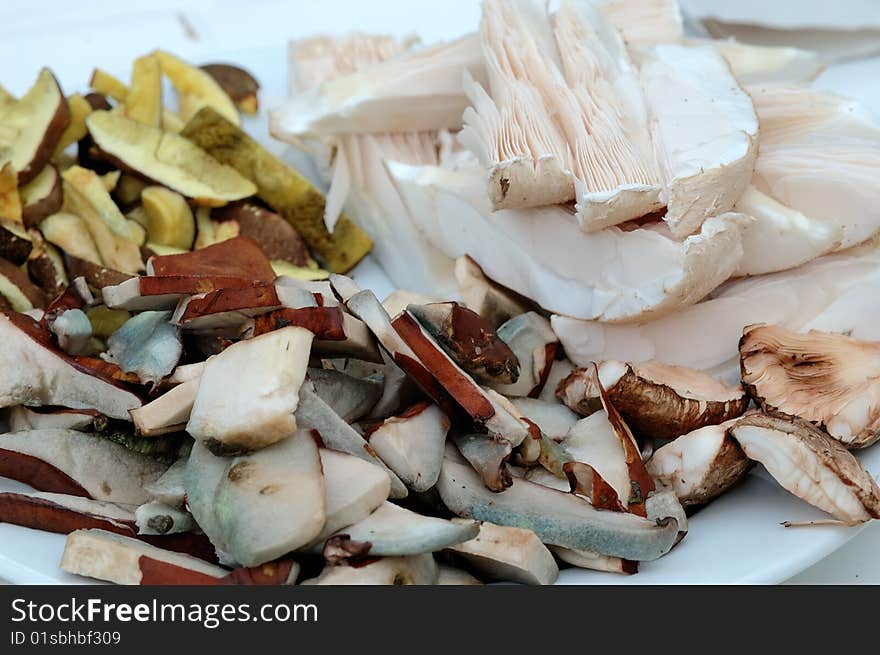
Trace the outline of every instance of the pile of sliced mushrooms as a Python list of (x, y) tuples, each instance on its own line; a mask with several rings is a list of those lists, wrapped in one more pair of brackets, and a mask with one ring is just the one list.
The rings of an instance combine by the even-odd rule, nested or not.
[[(319, 36), (290, 44), (292, 99), (269, 114), (272, 135), (310, 154), (327, 192), (245, 134), (240, 114), (257, 112), (257, 81), (229, 63), (197, 67), (161, 50), (134, 60), (130, 85), (96, 68), (88, 95), (65, 95), (48, 69), (20, 99), (0, 89), (0, 394), (6, 431), (0, 435), (0, 475), (30, 485), (32, 493), (0, 493), (0, 521), (67, 535), (60, 568), (71, 573), (120, 584), (552, 584), (564, 566), (631, 575), (671, 551), (688, 533), (688, 516), (743, 481), (757, 462), (787, 491), (828, 514), (827, 524), (856, 525), (880, 516), (880, 487), (853, 453), (880, 439), (880, 337), (870, 308), (880, 277), (880, 129), (858, 104), (802, 85), (819, 71), (810, 52), (684, 38), (678, 6), (671, 0), (562, 0), (553, 14), (541, 0), (485, 0), (478, 32), (435, 46), (383, 35)], [(399, 289), (382, 300), (347, 274), (370, 251)], [(176, 107), (163, 103), (163, 78), (176, 89)]]

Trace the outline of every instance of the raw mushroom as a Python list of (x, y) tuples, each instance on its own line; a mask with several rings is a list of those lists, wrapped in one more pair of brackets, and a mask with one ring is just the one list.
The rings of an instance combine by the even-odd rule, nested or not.
[(137, 508), (135, 515), (139, 535), (162, 535), (189, 532), (196, 526), (192, 516), (188, 513), (156, 501), (152, 501)]
[(772, 477), (790, 492), (841, 521), (850, 524), (861, 523), (880, 516), (880, 488), (873, 477), (854, 456), (839, 443), (811, 424), (800, 419), (777, 415), (752, 414), (739, 420), (729, 430), (731, 436), (738, 441), (748, 457), (763, 464)]
[(16, 432), (43, 429), (65, 429), (87, 431), (98, 429), (107, 422), (106, 418), (93, 410), (54, 409), (49, 411), (39, 411), (23, 406), (11, 407), (9, 414), (9, 432)]
[(183, 458), (176, 462), (156, 480), (144, 485), (144, 489), (153, 499), (171, 507), (180, 508), (184, 507), (186, 500), (186, 489), (185, 484), (187, 464), (187, 459)]
[(465, 459), (481, 477), (487, 488), (500, 493), (512, 485), (512, 477), (506, 466), (512, 452), (510, 441), (496, 435), (474, 434), (455, 435), (452, 439)]
[(493, 326), (497, 327), (512, 318), (530, 311), (533, 307), (534, 303), (512, 291), (499, 285), (486, 277), (477, 263), (468, 256), (464, 255), (456, 259), (454, 272), (462, 298), (466, 306), (479, 314)]
[(430, 297), (423, 294), (403, 289), (397, 289), (383, 300), (382, 304), (386, 311), (391, 316), (395, 316), (406, 309), (410, 304), (421, 305), (426, 305), (436, 303), (441, 303), (441, 301), (435, 297)]
[(138, 408), (131, 410), (130, 415), (138, 434), (142, 436), (157, 436), (184, 430), (189, 420), (199, 390), (201, 379), (195, 378), (179, 384), (154, 400)]
[(317, 395), (327, 404), (344, 420), (349, 423), (355, 422), (369, 414), (381, 397), (383, 388), (381, 381), (367, 378), (358, 378), (336, 370), (327, 369), (309, 368), (308, 376), (315, 388)]
[(552, 438), (563, 438), (581, 417), (563, 404), (554, 400), (547, 400), (527, 398), (513, 398), (512, 402), (525, 418), (536, 424), (542, 432)]
[(84, 355), (90, 352), (90, 343), (92, 336), (92, 326), (86, 314), (80, 309), (70, 309), (58, 315), (50, 324), (49, 329), (56, 335), (59, 347), (70, 355)]
[(434, 584), (439, 585), (471, 586), (476, 585), (482, 585), (483, 583), (473, 576), (465, 571), (441, 563), (438, 568), (438, 573), (436, 581)]
[[(725, 385), (703, 372), (654, 362), (631, 364), (608, 359), (598, 366), (598, 378), (605, 390), (610, 401), (637, 435), (644, 439), (664, 440), (673, 438), (703, 426), (717, 424), (740, 415), (744, 412), (748, 402), (748, 397), (742, 387)], [(598, 389), (592, 368), (576, 370), (559, 384), (558, 395), (570, 408), (583, 414), (589, 414), (600, 406)]]
[(540, 394), (545, 384), (555, 358), (559, 343), (558, 339), (552, 329), (549, 320), (533, 311), (510, 319), (498, 328), (498, 337), (510, 347), (520, 363), (520, 378), (511, 384), (491, 384), (496, 391), (506, 396), (535, 397)]
[(704, 426), (681, 436), (656, 450), (645, 466), (658, 482), (673, 489), (682, 505), (687, 507), (704, 505), (722, 494), (743, 479), (751, 467), (751, 463), (737, 442), (728, 435), (728, 428), (737, 423), (736, 419), (718, 425)]
[(562, 561), (575, 567), (592, 570), (630, 575), (638, 573), (638, 562), (599, 554), (588, 550), (580, 549), (570, 549), (551, 545), (548, 549)]
[(66, 494), (39, 492), (30, 493), (0, 493), (0, 521), (7, 523), (55, 533), (66, 534), (78, 529), (97, 528), (128, 534), (133, 533), (132, 526), (135, 521), (134, 506), (125, 506)]
[(561, 444), (572, 459), (564, 468), (576, 492), (590, 499), (596, 508), (625, 511), (630, 502), (632, 491), (629, 469), (623, 444), (605, 410), (600, 410), (575, 424)]
[(829, 435), (849, 448), (861, 448), (871, 445), (880, 438), (880, 343), (857, 340), (844, 335), (812, 331), (800, 334), (778, 326), (758, 325), (745, 328), (739, 347), (743, 383), (761, 408), (767, 411), (777, 411), (812, 422), (827, 431)]
[(303, 581), (300, 585), (431, 585), (436, 581), (438, 573), (437, 565), (431, 553), (405, 557), (383, 557), (365, 564), (349, 565), (326, 565), (319, 576)]
[(123, 371), (135, 373), (143, 384), (155, 384), (172, 372), (180, 359), (183, 350), (179, 329), (168, 322), (170, 316), (170, 312), (143, 312), (131, 318), (108, 339), (105, 359), (119, 365)]

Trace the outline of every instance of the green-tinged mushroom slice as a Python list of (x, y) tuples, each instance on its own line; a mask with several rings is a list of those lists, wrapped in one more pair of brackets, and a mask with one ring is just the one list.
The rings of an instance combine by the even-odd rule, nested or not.
[(118, 364), (123, 371), (135, 373), (142, 382), (154, 384), (172, 372), (181, 356), (183, 350), (179, 328), (169, 323), (171, 312), (141, 312), (127, 321), (108, 340), (108, 358)]

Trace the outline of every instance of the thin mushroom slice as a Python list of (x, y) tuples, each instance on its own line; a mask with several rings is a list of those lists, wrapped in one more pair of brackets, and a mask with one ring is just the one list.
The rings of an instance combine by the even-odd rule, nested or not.
[(421, 515), (386, 501), (366, 518), (337, 532), (337, 536), (344, 536), (348, 541), (365, 543), (369, 546), (364, 554), (372, 556), (406, 556), (430, 553), (460, 544), (476, 537), (480, 530), (478, 522), (470, 520), (453, 521)]
[(489, 436), (481, 434), (454, 435), (453, 440), (462, 455), (481, 477), (486, 487), (492, 491), (499, 492), (503, 491), (512, 485), (512, 477), (507, 467), (507, 462), (511, 455), (512, 449), (510, 442), (498, 436)]
[(131, 534), (135, 518), (131, 505), (125, 506), (66, 494), (39, 492), (30, 493), (0, 493), (0, 521), (8, 523), (55, 533), (67, 534), (77, 529), (98, 528)]
[(777, 411), (809, 421), (826, 430), (829, 435), (849, 448), (867, 447), (880, 439), (880, 343), (857, 340), (844, 335), (811, 331), (802, 335), (779, 326), (757, 325), (745, 328), (739, 347), (742, 379), (750, 394), (765, 411)]
[(449, 418), (435, 405), (423, 402), (408, 409), (400, 415), (390, 417), (365, 433), (370, 445), (383, 462), (391, 468), (410, 489), (417, 492), (425, 491), (433, 486), (439, 476), (446, 436), (450, 426)]
[[(607, 360), (598, 365), (598, 380), (606, 391), (608, 398), (637, 436), (644, 439), (667, 440), (707, 425), (714, 425), (741, 415), (748, 405), (748, 397), (741, 386), (729, 386), (700, 371), (653, 362), (634, 364), (613, 360)], [(591, 368), (576, 370), (560, 383), (557, 395), (568, 407), (583, 414), (589, 414), (601, 404), (595, 371)]]
[(572, 459), (563, 468), (572, 485), (572, 490), (591, 499), (594, 506), (598, 508), (624, 512), (629, 506), (633, 489), (631, 485), (624, 447), (607, 414), (603, 409), (575, 424), (563, 442), (563, 447)]
[(365, 564), (359, 564), (355, 566), (343, 565), (327, 565), (317, 577), (302, 581), (300, 585), (433, 585), (438, 577), (438, 568), (432, 554), (426, 553), (420, 555), (404, 557), (383, 557)]
[(731, 488), (744, 478), (751, 467), (751, 462), (738, 444), (728, 433), (728, 428), (737, 423), (735, 419), (719, 425), (705, 426), (692, 431), (659, 448), (646, 463), (647, 469), (659, 483), (672, 488), (683, 506), (688, 507), (705, 505)]
[(344, 420), (350, 423), (355, 422), (370, 413), (373, 408), (382, 396), (383, 386), (381, 382), (375, 379), (365, 378), (358, 378), (336, 370), (309, 368), (308, 375), (319, 397), (326, 403)]
[[(550, 551), (531, 530), (482, 522), (479, 527), (479, 533), (472, 539), (451, 547), (447, 550), (453, 554), (455, 559), (461, 559), (472, 569), (489, 579), (517, 582), (530, 585), (548, 585), (554, 583), (558, 575), (559, 569)], [(454, 519), (453, 522), (461, 522), (465, 519)]]
[(542, 432), (552, 438), (563, 438), (581, 417), (566, 406), (560, 402), (528, 398), (513, 398), (512, 402), (525, 418), (536, 424)]
[(92, 410), (53, 409), (49, 411), (36, 411), (25, 406), (17, 406), (11, 408), (8, 415), (9, 427), (9, 432), (16, 432), (41, 429), (65, 429), (85, 431), (99, 430), (107, 424), (107, 419), (99, 413)]
[(106, 359), (119, 365), (123, 371), (135, 373), (142, 383), (154, 385), (173, 371), (182, 354), (183, 350), (179, 328), (169, 323), (171, 312), (142, 312), (128, 320), (108, 339)]
[(424, 327), (451, 358), (477, 381), (491, 386), (513, 384), (518, 380), (520, 372), (520, 361), (502, 337), (497, 335), (492, 325), (475, 312), (455, 302), (444, 302), (424, 305), (410, 304), (406, 309)]
[(534, 303), (513, 291), (498, 284), (487, 278), (478, 264), (468, 256), (464, 255), (455, 260), (454, 274), (462, 297), (466, 306), (480, 315), (495, 327), (514, 317), (534, 309)]
[(638, 562), (605, 555), (582, 549), (571, 549), (551, 545), (549, 548), (561, 561), (576, 567), (585, 569), (629, 575), (638, 573)]
[(535, 312), (529, 312), (510, 319), (498, 328), (498, 337), (510, 347), (520, 363), (520, 374), (518, 379), (509, 384), (500, 384), (496, 383), (491, 385), (497, 392), (507, 396), (535, 397), (540, 394), (545, 384), (555, 358), (559, 343), (558, 339), (552, 329), (549, 320)]
[(187, 463), (187, 458), (182, 458), (176, 462), (157, 479), (144, 485), (144, 489), (153, 499), (171, 507), (182, 508), (186, 501), (186, 490), (185, 483)]
[(478, 474), (469, 467), (446, 459), (437, 487), (443, 501), (451, 511), (460, 516), (504, 525), (532, 530), (543, 543), (578, 549), (585, 549), (633, 560), (644, 561), (657, 559), (670, 550), (677, 540), (679, 529), (677, 520), (670, 518), (653, 521), (628, 513), (600, 510), (573, 494), (562, 492), (515, 477), (511, 487), (504, 492), (494, 493), (486, 489)]
[(873, 477), (854, 456), (839, 443), (808, 422), (780, 415), (753, 414), (739, 420), (730, 430), (731, 436), (738, 441), (748, 457), (763, 464), (772, 477), (788, 491), (839, 520), (852, 525), (880, 517), (880, 488)]
[(158, 436), (184, 430), (190, 417), (200, 386), (200, 377), (182, 382), (154, 400), (141, 407), (130, 411), (131, 419), (135, 426), (137, 433), (142, 436)]

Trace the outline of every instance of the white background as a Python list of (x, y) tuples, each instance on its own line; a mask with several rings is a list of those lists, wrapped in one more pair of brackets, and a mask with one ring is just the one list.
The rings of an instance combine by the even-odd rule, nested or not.
[[(127, 0), (0, 0), (0, 82), (16, 95), (25, 91), (41, 66), (51, 66), (67, 92), (84, 91), (93, 66), (99, 66), (125, 79), (132, 59), (159, 46), (187, 58), (208, 45), (211, 52), (244, 65), (257, 72), (266, 93), (263, 98), (280, 97), (286, 93), (286, 63), (279, 55), (279, 46), (291, 37), (320, 32), (338, 33), (353, 30), (400, 33), (389, 26), (405, 25), (408, 32), (418, 33), (425, 41), (447, 38), (472, 28), (478, 23), (479, 3), (475, 0), (207, 0), (131, 2)], [(880, 583), (880, 525), (871, 525), (849, 544), (792, 580), (801, 583)], [(857, 95), (880, 116), (880, 59), (851, 63), (828, 70), (817, 83), (821, 87)], [(855, 10), (861, 0), (836, 0), (832, 5), (859, 22)], [(774, 3), (751, 3), (758, 7), (772, 7)], [(873, 0), (865, 6), (880, 7), (880, 0)], [(827, 0), (815, 0), (817, 5), (829, 7)], [(801, 9), (812, 3), (804, 0), (798, 4)], [(701, 0), (689, 0), (691, 7)]]

